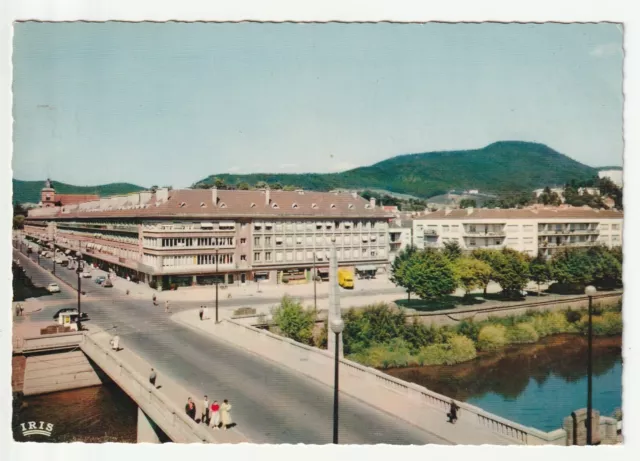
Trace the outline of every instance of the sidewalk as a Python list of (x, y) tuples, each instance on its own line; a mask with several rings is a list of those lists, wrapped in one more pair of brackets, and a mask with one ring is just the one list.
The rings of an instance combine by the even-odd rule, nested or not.
[[(148, 376), (152, 367), (156, 369), (157, 375), (156, 385), (160, 394), (178, 408), (183, 410), (189, 396), (196, 402), (196, 416), (200, 417), (201, 408), (200, 397), (206, 394), (215, 396), (215, 391), (182, 387), (169, 377), (168, 370), (159, 369), (157, 365), (147, 362), (127, 348), (126, 342), (121, 339), (119, 352), (111, 351), (118, 359), (139, 373), (143, 376)], [(251, 442), (236, 426), (228, 430), (216, 430), (205, 428), (210, 432), (217, 443), (229, 443), (234, 444)], [(111, 350), (109, 343), (112, 337), (109, 332), (104, 331), (92, 324), (88, 329), (88, 334), (106, 350)], [(202, 428), (207, 427), (202, 423)]]
[[(417, 426), (449, 442), (457, 444), (480, 445), (484, 444), (505, 445), (513, 443), (489, 431), (480, 428), (460, 418), (455, 426), (447, 422), (446, 416), (441, 410), (425, 405), (420, 405), (403, 395), (387, 392), (383, 395), (375, 392), (375, 388), (350, 375), (346, 367), (341, 367), (340, 380), (341, 392), (359, 400), (368, 405), (372, 402), (380, 402), (376, 407), (380, 410), (408, 422), (415, 421)], [(292, 353), (286, 342), (284, 348), (278, 341), (262, 338), (257, 334), (253, 337), (238, 335), (226, 328), (224, 321), (217, 325), (212, 321), (200, 321), (195, 311), (183, 311), (172, 316), (172, 320), (185, 326), (192, 328), (228, 342), (253, 354), (291, 369), (329, 386), (333, 384), (333, 366), (313, 360), (311, 356), (304, 360)]]

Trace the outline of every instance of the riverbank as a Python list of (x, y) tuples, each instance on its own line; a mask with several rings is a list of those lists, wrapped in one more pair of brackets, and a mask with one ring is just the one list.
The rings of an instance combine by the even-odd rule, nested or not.
[[(547, 337), (534, 344), (513, 345), (495, 352), (479, 352), (477, 359), (453, 365), (439, 365), (386, 369), (385, 373), (400, 379), (426, 387), (434, 391), (477, 406), (506, 418), (543, 430), (551, 430), (559, 426), (566, 415), (586, 405), (586, 365), (587, 339), (576, 334), (561, 334)], [(607, 337), (594, 337), (593, 344), (594, 406), (604, 416), (609, 416), (622, 405), (622, 357), (621, 353), (622, 337), (618, 335)]]

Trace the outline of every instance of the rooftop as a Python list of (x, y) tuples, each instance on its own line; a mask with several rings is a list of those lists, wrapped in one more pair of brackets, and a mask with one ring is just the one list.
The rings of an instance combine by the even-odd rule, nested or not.
[(623, 219), (623, 212), (616, 210), (599, 210), (587, 207), (547, 207), (545, 208), (506, 209), (471, 208), (465, 209), (453, 209), (449, 210), (445, 209), (427, 213), (419, 218), (421, 220), (444, 220), (449, 219), (453, 220), (496, 219), (555, 219), (559, 218), (576, 219), (584, 218), (587, 219)]

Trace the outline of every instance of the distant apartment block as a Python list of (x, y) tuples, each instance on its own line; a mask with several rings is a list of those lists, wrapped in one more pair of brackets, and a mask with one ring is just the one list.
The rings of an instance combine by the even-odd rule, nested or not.
[(599, 178), (608, 178), (615, 184), (619, 187), (623, 187), (623, 171), (616, 169), (612, 169), (608, 170), (600, 170), (598, 173)]
[(227, 283), (243, 283), (249, 280), (302, 282), (309, 280), (314, 266), (321, 272), (328, 270), (331, 245), (334, 238), (340, 267), (386, 267), (388, 263), (390, 214), (377, 206), (374, 199), (368, 201), (354, 193), (265, 190), (170, 190), (163, 188), (154, 192), (146, 191), (129, 195), (104, 198), (62, 206), (47, 206), (29, 211), (25, 224), (25, 233), (32, 238), (71, 252), (80, 252), (84, 259), (122, 275), (135, 275), (141, 280), (165, 288), (172, 284), (182, 285), (211, 284), (217, 279)]
[(471, 209), (441, 210), (429, 213), (413, 220), (413, 242), (418, 248), (434, 247), (443, 247), (446, 242), (457, 241), (463, 250), (470, 251), (477, 248), (489, 248), (500, 249), (506, 247), (525, 252), (533, 256), (540, 254), (551, 257), (558, 249), (569, 247), (586, 247), (601, 244), (610, 247), (622, 245), (622, 233), (623, 213), (619, 211), (584, 208), (497, 209), (496, 209)]
[(402, 219), (394, 219), (389, 225), (389, 262), (393, 262), (399, 253), (411, 244), (412, 240), (413, 226), (412, 220)]

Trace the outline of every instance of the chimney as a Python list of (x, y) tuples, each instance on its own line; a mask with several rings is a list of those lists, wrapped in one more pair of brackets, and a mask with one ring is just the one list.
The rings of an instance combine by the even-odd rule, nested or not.
[(158, 203), (162, 203), (167, 201), (168, 200), (169, 192), (168, 188), (164, 187), (166, 188), (160, 188), (156, 190), (156, 202)]
[(218, 200), (218, 192), (217, 187), (213, 186), (211, 190), (212, 196), (212, 198), (211, 196), (213, 206), (217, 206)]
[(358, 191), (352, 191), (352, 193), (351, 194), (354, 199), (356, 199), (358, 195), (357, 192)]
[(451, 208), (447, 207), (445, 207), (445, 216), (448, 216), (451, 212)]
[(467, 209), (466, 207), (467, 215), (468, 215), (472, 214), (474, 210), (474, 208), (472, 207), (468, 207)]
[(375, 208), (376, 204), (376, 200), (373, 196), (372, 198), (371, 196), (370, 201), (371, 208)]
[(265, 205), (267, 206), (269, 205), (271, 200), (270, 199), (270, 189), (267, 187), (265, 190)]

